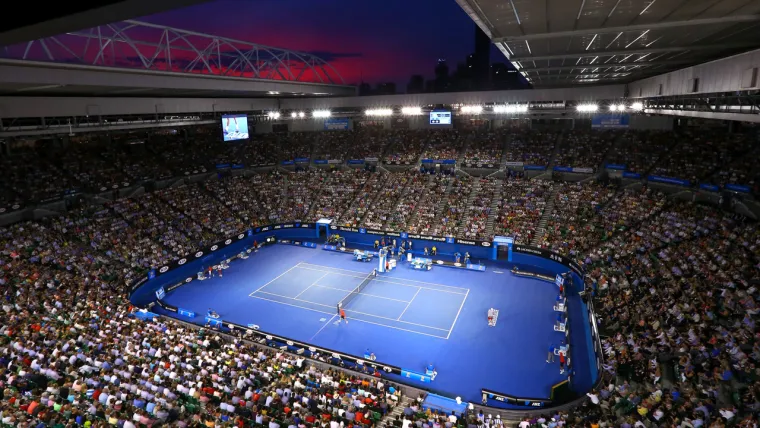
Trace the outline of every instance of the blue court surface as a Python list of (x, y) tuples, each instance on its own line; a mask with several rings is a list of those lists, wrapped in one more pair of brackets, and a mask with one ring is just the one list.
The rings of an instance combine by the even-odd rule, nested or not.
[[(552, 330), (556, 316), (552, 309), (558, 291), (552, 283), (512, 276), (506, 265), (489, 265), (485, 273), (435, 267), (430, 271), (413, 270), (404, 261), (394, 271), (376, 276), (344, 306), (349, 323), (338, 323), (337, 304), (355, 289), (378, 264), (354, 261), (348, 254), (284, 245), (276, 245), (259, 250), (248, 259), (234, 262), (221, 278), (192, 282), (169, 293), (163, 301), (204, 315), (210, 307), (224, 319), (244, 325), (257, 324), (264, 331), (355, 355), (363, 355), (367, 347), (376, 354), (379, 361), (420, 372), (432, 362), (439, 373), (433, 383), (417, 385), (479, 402), (481, 387), (511, 395), (535, 398), (549, 398), (551, 386), (563, 380), (557, 364), (547, 364), (545, 360), (549, 343), (558, 343), (558, 334)], [(492, 307), (500, 310), (497, 326), (488, 327), (487, 310)]]

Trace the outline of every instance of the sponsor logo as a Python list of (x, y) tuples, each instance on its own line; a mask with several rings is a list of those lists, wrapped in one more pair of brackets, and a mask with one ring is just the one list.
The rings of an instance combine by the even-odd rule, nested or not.
[(243, 239), (244, 235), (245, 234), (239, 234), (238, 237), (238, 239)]
[(310, 347), (307, 349), (311, 352), (317, 352), (317, 349), (314, 347)]
[(385, 366), (383, 367), (383, 371), (388, 372), (386, 373), (390, 373), (394, 370), (391, 367)]
[(229, 245), (232, 241), (231, 239), (227, 239), (224, 244), (225, 245)]
[(204, 253), (201, 251), (197, 251), (199, 252), (195, 253), (195, 257), (197, 258), (201, 257)]
[(289, 346), (294, 346), (294, 342), (292, 341), (288, 341), (285, 343)]
[(266, 335), (265, 338), (268, 340), (272, 340), (273, 338), (274, 337), (270, 335)]
[(168, 271), (169, 269), (169, 267), (168, 266), (164, 266), (162, 267), (161, 267), (159, 271), (160, 273), (164, 273)]
[[(330, 226), (330, 228), (334, 230), (338, 228), (337, 226)], [(341, 230), (343, 230), (342, 228)]]
[(332, 357), (337, 359), (341, 359), (341, 358), (340, 354), (336, 353), (332, 353)]
[(190, 283), (193, 279), (192, 277), (188, 277), (187, 279), (186, 277), (185, 283)]
[(185, 258), (183, 258), (178, 261), (178, 265), (182, 265), (186, 263), (187, 261), (187, 259)]
[(489, 242), (482, 242), (481, 245), (485, 247), (490, 247), (491, 245), (491, 243)]
[(531, 406), (536, 407), (540, 407), (541, 405), (542, 404), (538, 402), (535, 402), (531, 403)]
[(471, 245), (476, 245), (475, 241), (466, 240), (459, 239), (455, 242), (462, 244)]
[(218, 249), (218, 245), (213, 245), (210, 249), (210, 251), (216, 251)]

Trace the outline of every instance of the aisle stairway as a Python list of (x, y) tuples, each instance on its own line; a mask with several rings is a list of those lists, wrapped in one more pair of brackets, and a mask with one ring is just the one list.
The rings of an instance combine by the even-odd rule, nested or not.
[(468, 197), (464, 206), (465, 208), (465, 213), (462, 219), (462, 223), (458, 228), (457, 233), (457, 237), (463, 238), (464, 226), (465, 223), (468, 223), (468, 218), (470, 214), (470, 210), (469, 209), (472, 205), (474, 200), (478, 194), (481, 188), (481, 184), (480, 180), (475, 180), (472, 185), (471, 191)]
[(495, 220), (499, 212), (500, 206), (500, 202), (503, 198), (503, 192), (504, 180), (497, 180), (497, 186), (492, 199), (490, 207), (490, 211), (489, 216), (486, 223), (486, 236), (493, 236), (494, 232), (494, 228)]
[(536, 232), (530, 244), (532, 246), (539, 246), (546, 231), (546, 227), (553, 214), (555, 206), (555, 196), (559, 187), (555, 185), (551, 189), (546, 196), (547, 202), (537, 227)]
[(407, 406), (412, 404), (414, 400), (406, 396), (402, 396), (397, 405), (394, 407), (392, 411), (387, 414), (380, 420), (376, 426), (379, 428), (389, 428), (393, 426), (393, 423), (397, 417), (403, 418), (403, 414), (404, 410)]

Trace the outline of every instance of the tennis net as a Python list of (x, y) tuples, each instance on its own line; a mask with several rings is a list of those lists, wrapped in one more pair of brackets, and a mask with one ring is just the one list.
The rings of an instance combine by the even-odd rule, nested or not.
[(376, 276), (376, 270), (373, 270), (359, 285), (338, 303), (338, 307), (344, 307), (354, 298), (361, 293), (361, 292)]

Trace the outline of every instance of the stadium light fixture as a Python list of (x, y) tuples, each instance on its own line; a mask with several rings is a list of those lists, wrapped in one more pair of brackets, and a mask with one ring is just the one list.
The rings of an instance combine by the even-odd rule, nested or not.
[(365, 115), (368, 116), (392, 116), (394, 110), (390, 109), (370, 109), (365, 111)]
[(598, 109), (598, 105), (594, 104), (581, 104), (575, 107), (578, 112), (596, 112)]
[(421, 107), (402, 107), (401, 111), (403, 115), (421, 115), (422, 111)]
[(292, 112), (291, 114), (291, 118), (295, 118), (297, 117), (297, 113), (296, 112)]
[(471, 106), (463, 106), (459, 109), (462, 113), (471, 114), (481, 114), (483, 109), (482, 106), (477, 105), (473, 105)]
[(493, 113), (528, 113), (528, 104), (523, 104), (521, 105), (497, 105), (493, 107)]
[(301, 118), (305, 117), (305, 113), (303, 112), (298, 112), (298, 117)]
[(635, 102), (631, 105), (631, 109), (635, 111), (639, 111), (643, 110), (643, 103), (639, 102)]
[(311, 115), (315, 118), (326, 118), (331, 116), (331, 112), (328, 110), (314, 110)]
[(280, 113), (275, 111), (273, 111), (268, 113), (268, 117), (275, 120), (280, 118)]

